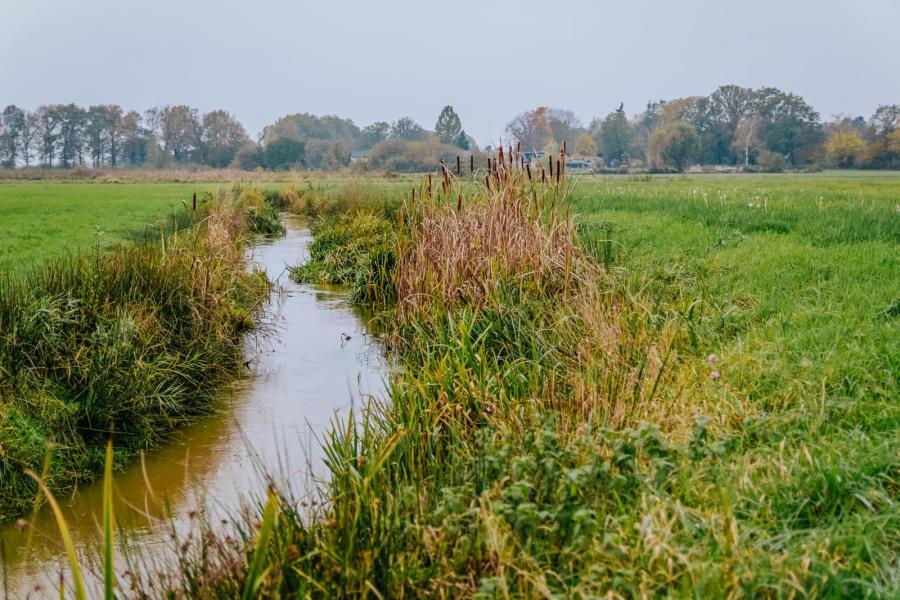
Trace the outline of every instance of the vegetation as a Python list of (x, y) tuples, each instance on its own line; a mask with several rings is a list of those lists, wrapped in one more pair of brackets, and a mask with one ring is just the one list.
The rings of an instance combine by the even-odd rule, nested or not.
[[(300, 272), (353, 282), (358, 300), (375, 306), (400, 368), (392, 374), (390, 402), (375, 402), (359, 417), (337, 425), (326, 446), (331, 477), (323, 491), (329, 501), (311, 516), (298, 500), (282, 496), (272, 532), (241, 529), (246, 562), (211, 527), (205, 534), (211, 552), (193, 555), (164, 585), (190, 598), (239, 592), (259, 568), (260, 538), (268, 537), (263, 595), (459, 596), (498, 597), (626, 595), (890, 597), (899, 593), (894, 572), (898, 546), (898, 410), (897, 251), (896, 179), (783, 176), (703, 179), (611, 178), (573, 190), (535, 182), (500, 159), (486, 189), (447, 177), (431, 196), (424, 185), (387, 219), (382, 206), (370, 211), (358, 191), (346, 217), (330, 215), (316, 225), (317, 250)], [(375, 228), (382, 243), (367, 245)]]
[[(34, 166), (71, 168), (75, 166), (173, 168), (190, 165), (224, 168), (280, 170), (294, 169), (341, 170), (372, 151), (371, 168), (393, 171), (430, 171), (436, 156), (479, 150), (452, 106), (443, 107), (431, 132), (409, 117), (358, 127), (353, 121), (332, 115), (319, 116), (306, 113), (286, 115), (264, 129), (258, 144), (251, 141), (242, 125), (229, 113), (219, 109), (204, 114), (186, 105), (154, 107), (142, 113), (127, 111), (116, 105), (78, 106), (72, 104), (42, 106), (31, 112), (9, 104), (0, 115), (0, 165), (9, 169)], [(644, 110), (629, 118), (623, 104), (603, 117), (594, 118), (586, 128), (571, 110), (541, 106), (518, 115), (507, 125), (506, 133), (524, 148), (551, 153), (561, 145), (581, 158), (598, 158), (600, 168), (639, 168), (651, 170), (682, 170), (690, 164), (760, 170), (810, 167), (857, 167), (891, 169), (900, 166), (900, 104), (881, 104), (869, 118), (840, 116), (824, 123), (819, 113), (800, 96), (771, 87), (753, 89), (724, 84), (709, 95), (648, 102)]]
[(88, 183), (23, 182), (0, 184), (0, 211), (4, 217), (0, 221), (0, 272), (18, 271), (36, 266), (48, 258), (71, 252), (85, 253), (94, 248), (106, 250), (118, 244), (151, 235), (148, 225), (164, 220), (168, 223), (177, 222), (184, 216), (196, 186), (179, 184), (157, 184), (99, 185)]
[(101, 471), (104, 445), (110, 435), (114, 436), (120, 461), (155, 444), (184, 421), (213, 408), (217, 386), (239, 375), (243, 361), (243, 333), (254, 327), (254, 314), (270, 290), (264, 274), (247, 272), (242, 249), (243, 240), (251, 233), (271, 233), (273, 228), (262, 193), (240, 186), (203, 197), (191, 215), (193, 228), (103, 253), (71, 254), (53, 259), (36, 268), (5, 276), (0, 283), (0, 518), (18, 515), (35, 498), (35, 483), (24, 474), (28, 471), (43, 473), (47, 488), (58, 492)]

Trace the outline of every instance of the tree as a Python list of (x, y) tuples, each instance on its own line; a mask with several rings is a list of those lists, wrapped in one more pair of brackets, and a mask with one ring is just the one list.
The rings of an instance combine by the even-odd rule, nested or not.
[(798, 150), (802, 147), (820, 141), (821, 129), (819, 122), (819, 114), (799, 96), (770, 87), (758, 90), (754, 93), (753, 112), (762, 118), (761, 138), (770, 151), (786, 156), (791, 165), (796, 165)]
[(390, 133), (390, 139), (411, 141), (424, 140), (428, 139), (428, 132), (410, 117), (402, 117), (392, 123)]
[(574, 149), (575, 155), (582, 156), (595, 156), (597, 153), (597, 145), (588, 133), (582, 133), (575, 145)]
[(861, 154), (865, 147), (865, 143), (857, 131), (853, 129), (842, 127), (835, 131), (826, 141), (825, 146), (828, 159), (833, 163), (840, 167), (849, 167), (853, 165)]
[(896, 159), (900, 157), (900, 153), (893, 149), (891, 143), (893, 133), (900, 129), (900, 105), (881, 105), (876, 110), (869, 122), (870, 134), (872, 138), (872, 142), (867, 152), (867, 161), (874, 165), (892, 168)]
[(362, 129), (360, 136), (360, 147), (363, 149), (370, 149), (382, 141), (389, 138), (391, 125), (384, 121), (371, 124)]
[(658, 165), (668, 164), (674, 166), (676, 170), (683, 171), (684, 167), (696, 153), (699, 143), (699, 135), (693, 126), (683, 121), (678, 121), (656, 129), (651, 136), (649, 151), (652, 160)]
[(311, 140), (321, 140), (329, 142), (341, 142), (350, 148), (357, 148), (360, 143), (360, 129), (350, 120), (333, 115), (319, 116), (307, 113), (297, 113), (280, 118), (272, 125), (266, 127), (263, 131), (261, 138), (263, 145), (273, 142), (279, 138), (285, 137), (298, 141), (307, 142)]
[(566, 147), (571, 151), (577, 143), (578, 138), (587, 131), (572, 110), (553, 108), (548, 109), (548, 110), (548, 118), (553, 138), (557, 144), (566, 143)]
[(460, 130), (460, 131), (455, 141), (455, 145), (462, 150), (467, 151), (472, 147), (472, 143), (469, 137), (464, 130)]
[(165, 158), (170, 158), (179, 164), (192, 160), (201, 143), (201, 125), (197, 109), (184, 105), (177, 105), (151, 109), (147, 113), (147, 122), (162, 144), (162, 150)]
[(20, 140), (21, 144), (20, 149), (23, 161), (26, 167), (31, 166), (31, 159), (34, 155), (38, 143), (39, 127), (38, 116), (33, 112), (26, 112), (24, 124)]
[(5, 108), (0, 116), (0, 163), (7, 168), (15, 168), (17, 165), (21, 141), (22, 132), (25, 126), (25, 114), (23, 110), (14, 105), (10, 105)]
[(55, 155), (56, 147), (56, 142), (58, 135), (58, 122), (56, 110), (51, 106), (44, 105), (39, 107), (35, 113), (37, 128), (36, 134), (38, 138), (40, 159), (43, 165), (47, 167), (52, 167)]
[[(714, 152), (717, 164), (727, 159), (731, 163), (730, 150), (734, 150), (737, 130), (738, 126), (744, 118), (750, 115), (753, 109), (754, 93), (752, 89), (734, 85), (726, 85), (720, 87), (710, 95), (708, 102), (704, 103), (704, 108), (708, 111), (707, 115), (709, 124), (709, 138), (715, 148)], [(743, 159), (747, 159), (746, 145)]]
[(205, 114), (202, 119), (200, 152), (202, 162), (215, 168), (220, 168), (228, 166), (234, 158), (237, 152), (250, 139), (244, 128), (230, 113), (223, 110), (216, 110)]
[(747, 116), (740, 119), (735, 129), (732, 144), (733, 150), (741, 156), (745, 169), (749, 167), (751, 153), (759, 148), (760, 142), (758, 134), (760, 126), (760, 119), (755, 116)]
[(618, 109), (608, 114), (601, 124), (599, 136), (601, 150), (607, 160), (621, 161), (632, 145), (633, 139), (633, 130), (624, 111), (624, 106), (620, 105)]
[(98, 106), (91, 106), (85, 113), (85, 134), (86, 140), (91, 156), (92, 164), (95, 168), (100, 166), (105, 161), (106, 147), (109, 137), (108, 135), (110, 116), (105, 106), (100, 105)]
[(60, 166), (67, 169), (76, 163), (83, 164), (84, 138), (86, 115), (86, 111), (71, 103), (67, 105), (57, 105), (50, 108), (55, 115), (56, 120), (59, 124), (59, 133), (57, 139), (59, 150)]
[(549, 144), (554, 144), (554, 139), (548, 113), (549, 109), (544, 106), (522, 113), (513, 119), (506, 127), (507, 133), (519, 143), (524, 151), (539, 150), (543, 149)]
[(143, 121), (141, 115), (135, 111), (130, 111), (121, 118), (120, 130), (121, 144), (121, 154), (131, 165), (138, 166), (142, 165), (147, 161), (150, 142), (151, 144), (151, 132), (143, 126)]
[(267, 168), (273, 170), (287, 170), (303, 164), (305, 157), (305, 143), (286, 137), (282, 137), (264, 146), (262, 164)]
[(435, 126), (435, 131), (439, 137), (441, 142), (445, 144), (455, 144), (457, 141), (462, 130), (461, 121), (459, 117), (451, 105), (447, 105), (442, 109)]

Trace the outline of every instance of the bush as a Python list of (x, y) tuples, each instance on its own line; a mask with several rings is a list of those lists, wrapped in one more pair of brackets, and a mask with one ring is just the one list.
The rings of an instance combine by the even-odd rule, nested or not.
[(757, 164), (758, 170), (765, 172), (772, 173), (782, 172), (786, 166), (787, 161), (784, 155), (765, 149), (759, 151), (757, 159)]

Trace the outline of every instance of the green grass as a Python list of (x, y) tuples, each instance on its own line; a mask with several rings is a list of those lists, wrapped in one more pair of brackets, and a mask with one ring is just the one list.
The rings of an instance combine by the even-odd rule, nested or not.
[(185, 203), (190, 206), (191, 194), (226, 186), (211, 184), (189, 184), (143, 183), (105, 184), (78, 182), (0, 182), (0, 272), (22, 270), (35, 265), (46, 259), (66, 254), (90, 251), (95, 247), (106, 249), (142, 236), (147, 229), (159, 221), (183, 212)]

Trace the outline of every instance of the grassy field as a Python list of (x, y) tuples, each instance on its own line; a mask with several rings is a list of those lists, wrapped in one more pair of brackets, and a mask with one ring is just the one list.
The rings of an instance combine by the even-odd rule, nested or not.
[(666, 595), (702, 597), (896, 597), (900, 592), (900, 214), (900, 175), (864, 173), (745, 176), (613, 177), (578, 180), (568, 195), (530, 184), (519, 171), (482, 192), (477, 184), (452, 182), (446, 194), (436, 178), (432, 200), (423, 185), (413, 206), (406, 181), (329, 182), (283, 195), (285, 208), (310, 217), (316, 238), (310, 263), (294, 272), (296, 279), (348, 283), (357, 302), (369, 306), (399, 366), (390, 379), (390, 402), (375, 403), (358, 427), (339, 425), (326, 444), (331, 478), (312, 520), (305, 500), (285, 496), (262, 520), (238, 528), (239, 545), (210, 524), (201, 551), (185, 550), (176, 569), (146, 589), (177, 588), (183, 597), (231, 597), (249, 589), (264, 595), (396, 597), (619, 597)]
[(517, 175), (493, 182), (491, 193), (445, 194), (390, 212), (384, 202), (343, 204), (338, 217), (318, 207), (312, 262), (294, 272), (297, 279), (348, 281), (358, 301), (380, 309), (386, 337), (402, 368), (391, 379), (391, 402), (372, 406), (362, 427), (338, 427), (329, 441), (330, 500), (312, 523), (296, 516), (307, 512), (287, 497), (263, 545), (247, 537), (245, 557), (270, 564), (269, 578), (221, 570), (222, 558), (197, 557), (172, 585), (193, 598), (213, 589), (232, 594), (247, 586), (317, 595), (480, 597), (757, 597), (897, 597), (900, 547), (900, 261), (900, 179), (895, 175), (612, 178), (579, 181), (571, 195), (572, 221), (552, 209), (558, 198)]

